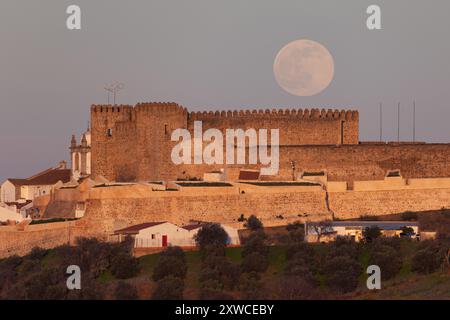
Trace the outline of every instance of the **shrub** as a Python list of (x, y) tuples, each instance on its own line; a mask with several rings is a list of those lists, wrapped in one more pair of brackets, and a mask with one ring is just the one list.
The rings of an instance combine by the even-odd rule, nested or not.
[(442, 265), (445, 254), (445, 251), (449, 249), (445, 246), (441, 247), (437, 241), (424, 241), (414, 255), (412, 259), (411, 269), (416, 272), (424, 274), (428, 274), (434, 272)]
[(205, 225), (201, 228), (195, 236), (195, 240), (197, 244), (201, 250), (205, 250), (206, 246), (213, 245), (226, 246), (228, 239), (228, 235), (224, 229), (218, 224), (214, 223), (210, 223)]
[(40, 269), (40, 261), (36, 259), (26, 259), (22, 264), (20, 268), (20, 273), (24, 275), (27, 275), (31, 273), (38, 272)]
[(114, 295), (115, 299), (120, 300), (134, 300), (138, 299), (138, 296), (136, 287), (128, 283), (121, 281), (119, 281), (116, 286), (114, 291)]
[(286, 300), (298, 300), (311, 299), (315, 298), (316, 294), (315, 292), (316, 288), (309, 281), (305, 280), (305, 278), (301, 276), (293, 276), (289, 275), (282, 278), (279, 284), (279, 298)]
[(288, 246), (288, 247), (286, 251), (286, 259), (288, 260), (292, 259), (297, 256), (306, 257), (310, 258), (314, 255), (314, 251), (312, 247), (308, 244), (303, 242), (301, 242)]
[(245, 272), (264, 272), (267, 268), (269, 263), (267, 255), (264, 255), (258, 252), (253, 252), (247, 255), (246, 255), (242, 261), (242, 270)]
[(361, 267), (357, 261), (347, 256), (338, 256), (326, 261), (324, 268), (326, 279), (326, 284), (336, 291), (344, 293), (354, 291), (358, 284), (358, 277), (361, 272)]
[(381, 236), (381, 231), (379, 227), (377, 226), (373, 226), (371, 227), (366, 227), (363, 231), (363, 236), (366, 242), (370, 242), (376, 239)]
[(251, 272), (249, 273), (245, 273), (241, 275), (239, 283), (239, 288), (241, 292), (241, 299), (262, 299), (263, 297), (262, 289), (262, 285), (259, 274), (255, 272)]
[(263, 228), (263, 224), (262, 223), (255, 215), (251, 215), (248, 219), (246, 223), (243, 225), (247, 228), (253, 231), (257, 231), (262, 229)]
[(44, 249), (37, 247), (33, 247), (31, 251), (27, 256), (27, 258), (32, 259), (41, 259), (46, 255), (48, 251), (45, 249)]
[(398, 251), (401, 249), (401, 243), (406, 239), (402, 239), (398, 237), (380, 237), (376, 239), (374, 243), (374, 246), (382, 245), (384, 246), (388, 246)]
[(49, 299), (56, 300), (65, 299), (67, 294), (66, 281), (64, 273), (64, 270), (56, 267), (51, 267), (53, 268), (43, 269), (26, 280), (24, 284), (24, 291), (25, 299), (42, 300)]
[(220, 281), (212, 279), (210, 279), (201, 283), (200, 294), (200, 298), (202, 299), (213, 300), (229, 300), (233, 299), (233, 297), (227, 293), (223, 292), (223, 285)]
[(243, 258), (250, 254), (256, 252), (261, 254), (262, 255), (267, 255), (268, 253), (268, 247), (264, 244), (265, 238), (265, 234), (262, 232), (253, 232), (246, 240), (241, 254)]
[(414, 229), (410, 227), (405, 226), (400, 230), (402, 230), (402, 234), (409, 237), (413, 236), (415, 234)]
[(417, 251), (413, 257), (412, 262), (411, 269), (419, 273), (426, 274), (432, 273), (438, 269), (442, 261), (439, 258), (434, 252), (430, 252), (424, 249)]
[(239, 218), (236, 220), (239, 222), (243, 222), (247, 220), (244, 215), (245, 214), (241, 214)]
[(112, 258), (111, 265), (111, 271), (114, 276), (120, 279), (125, 279), (130, 278), (136, 275), (139, 271), (139, 264), (137, 259), (130, 255), (125, 253), (120, 253)]
[[(68, 258), (69, 264), (76, 264), (80, 266), (81, 270), (88, 270), (95, 278), (110, 267), (113, 257), (117, 255), (120, 251), (118, 246), (103, 242), (99, 242), (96, 238), (77, 238), (77, 245), (74, 249), (74, 254)], [(113, 251), (116, 249), (117, 253)]]
[(170, 275), (156, 282), (156, 286), (153, 292), (152, 298), (156, 300), (180, 300), (183, 298), (184, 284), (183, 280), (179, 278)]
[(225, 255), (225, 246), (217, 244), (212, 244), (210, 245), (206, 245), (204, 248), (201, 252), (202, 256), (202, 260), (204, 260), (208, 258), (209, 257), (217, 256), (218, 257), (224, 257)]
[(335, 242), (331, 243), (328, 248), (327, 254), (327, 258), (330, 259), (334, 257), (341, 256), (347, 256), (353, 259), (357, 259), (359, 251), (359, 247), (357, 243), (356, 243), (352, 240), (345, 237), (337, 237)]
[(177, 257), (164, 255), (159, 257), (157, 264), (155, 266), (152, 277), (154, 281), (160, 280), (168, 276), (171, 276), (183, 279), (186, 277), (187, 271), (187, 266), (184, 260)]
[(200, 276), (200, 282), (204, 282), (210, 280), (215, 280), (220, 282), (222, 286), (231, 289), (235, 287), (239, 279), (240, 274), (240, 270), (239, 265), (233, 263), (223, 256), (211, 256), (203, 261)]
[(300, 278), (305, 282), (309, 283), (311, 285), (316, 283), (314, 276), (310, 269), (309, 265), (307, 264), (306, 259), (302, 258), (304, 259), (296, 259), (289, 261), (286, 265), (284, 272), (286, 276)]
[(391, 247), (386, 245), (378, 245), (373, 248), (369, 261), (370, 264), (376, 265), (380, 267), (381, 271), (381, 276), (383, 280), (390, 279), (397, 275), (401, 268), (403, 263), (402, 258), (399, 254), (399, 252)]

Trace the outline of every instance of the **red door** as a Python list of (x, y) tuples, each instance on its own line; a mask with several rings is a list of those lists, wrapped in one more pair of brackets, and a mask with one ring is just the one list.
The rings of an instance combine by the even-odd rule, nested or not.
[(163, 247), (167, 247), (167, 235), (162, 235), (162, 245)]

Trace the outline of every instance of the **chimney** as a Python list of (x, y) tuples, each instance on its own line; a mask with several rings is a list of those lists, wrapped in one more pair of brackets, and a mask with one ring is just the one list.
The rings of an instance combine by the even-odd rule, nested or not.
[(67, 169), (67, 162), (63, 160), (61, 161), (60, 161), (57, 168), (60, 169)]

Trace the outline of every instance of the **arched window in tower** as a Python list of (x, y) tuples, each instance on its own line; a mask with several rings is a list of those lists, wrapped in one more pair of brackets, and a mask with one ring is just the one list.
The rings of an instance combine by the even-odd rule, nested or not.
[(107, 131), (107, 135), (108, 137), (112, 137), (112, 128), (108, 128)]

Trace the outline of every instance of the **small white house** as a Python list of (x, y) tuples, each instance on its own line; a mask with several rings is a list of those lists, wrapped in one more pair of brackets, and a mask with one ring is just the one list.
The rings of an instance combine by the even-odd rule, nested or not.
[[(122, 241), (126, 236), (130, 236), (134, 238), (134, 248), (164, 247), (171, 246), (192, 247), (197, 245), (194, 238), (198, 231), (205, 223), (183, 226), (181, 227), (169, 222), (150, 222), (136, 225), (114, 231), (114, 235), (118, 241)], [(239, 240), (237, 230), (227, 226), (221, 225), (229, 236), (229, 245), (239, 245)]]

